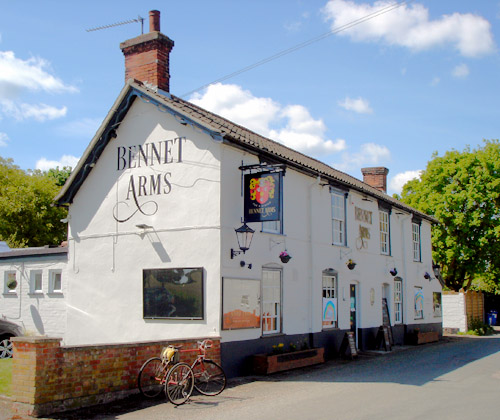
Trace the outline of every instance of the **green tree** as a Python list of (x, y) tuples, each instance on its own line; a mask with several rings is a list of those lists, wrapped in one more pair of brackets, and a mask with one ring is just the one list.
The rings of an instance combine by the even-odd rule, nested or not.
[(67, 209), (52, 206), (53, 200), (60, 188), (58, 184), (60, 178), (54, 175), (60, 170), (50, 173), (37, 170), (33, 171), (24, 171), (14, 164), (13, 159), (4, 159), (0, 157), (0, 239), (6, 241), (9, 246), (15, 248), (20, 247), (52, 245), (57, 245), (67, 238), (67, 225), (59, 221), (67, 216)]
[(443, 277), (447, 286), (453, 290), (473, 288), (500, 293), (500, 145), (498, 140), (485, 140), (483, 146), (473, 150), (468, 147), (461, 152), (454, 150), (447, 152), (441, 157), (435, 152), (419, 179), (412, 180), (405, 184), (400, 199), (409, 205), (437, 218), (441, 223), (434, 226), (432, 231), (433, 259), (442, 266)]

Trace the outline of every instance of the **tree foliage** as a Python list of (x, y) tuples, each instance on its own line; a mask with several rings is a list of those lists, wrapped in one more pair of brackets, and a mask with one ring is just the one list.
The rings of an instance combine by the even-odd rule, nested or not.
[(500, 145), (498, 140), (485, 141), (483, 146), (473, 150), (468, 147), (461, 152), (454, 150), (447, 152), (441, 157), (434, 153), (426, 168), (421, 174), (420, 178), (409, 181), (403, 188), (401, 200), (409, 205), (438, 219), (441, 223), (434, 226), (432, 234), (433, 256), (434, 260), (441, 265), (444, 280), (449, 288), (455, 290), (472, 286), (481, 290), (500, 292)]
[(67, 238), (67, 225), (59, 221), (67, 216), (67, 209), (52, 206), (53, 200), (70, 172), (70, 168), (56, 169), (45, 172), (39, 170), (29, 171), (24, 171), (14, 164), (12, 159), (5, 159), (0, 157), (0, 240), (6, 241), (11, 248), (34, 246), (57, 245)]

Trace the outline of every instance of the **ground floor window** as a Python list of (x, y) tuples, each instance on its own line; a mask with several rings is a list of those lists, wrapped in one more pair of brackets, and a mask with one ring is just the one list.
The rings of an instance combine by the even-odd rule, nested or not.
[(143, 270), (143, 304), (144, 318), (171, 318), (194, 319), (203, 319), (204, 314), (203, 291), (203, 268), (175, 268), (173, 269), (147, 269)]
[(441, 301), (441, 293), (439, 292), (433, 292), (433, 313), (435, 317), (440, 317), (442, 316)]
[(324, 270), (322, 277), (322, 310), (323, 308), (322, 323), (323, 328), (336, 328), (338, 320), (337, 287), (337, 280), (338, 276), (336, 270)]
[(400, 279), (395, 279), (394, 282), (394, 322), (397, 324), (402, 322), (402, 280)]
[(421, 287), (415, 287), (414, 290), (414, 299), (415, 315), (415, 319), (423, 319), (424, 317), (423, 310), (424, 304), (424, 300), (423, 291)]
[(263, 334), (268, 334), (281, 332), (281, 325), (282, 307), (281, 303), (282, 287), (282, 274), (281, 270), (275, 269), (263, 269), (262, 280), (262, 328)]

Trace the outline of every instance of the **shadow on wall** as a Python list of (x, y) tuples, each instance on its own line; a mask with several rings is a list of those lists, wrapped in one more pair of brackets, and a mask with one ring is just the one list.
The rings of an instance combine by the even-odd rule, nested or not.
[(38, 333), (43, 336), (45, 333), (43, 322), (38, 310), (34, 305), (30, 305), (30, 310), (33, 321)]

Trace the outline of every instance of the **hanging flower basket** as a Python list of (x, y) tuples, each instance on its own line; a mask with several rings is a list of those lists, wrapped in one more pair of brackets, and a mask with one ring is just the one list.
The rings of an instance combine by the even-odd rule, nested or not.
[(347, 266), (349, 270), (353, 270), (355, 268), (356, 264), (352, 259), (349, 259), (347, 262)]
[(9, 279), (7, 283), (7, 287), (9, 290), (13, 290), (16, 289), (17, 285), (17, 280), (15, 279)]
[(279, 257), (282, 263), (288, 263), (292, 257), (285, 251), (284, 251), (280, 253)]

